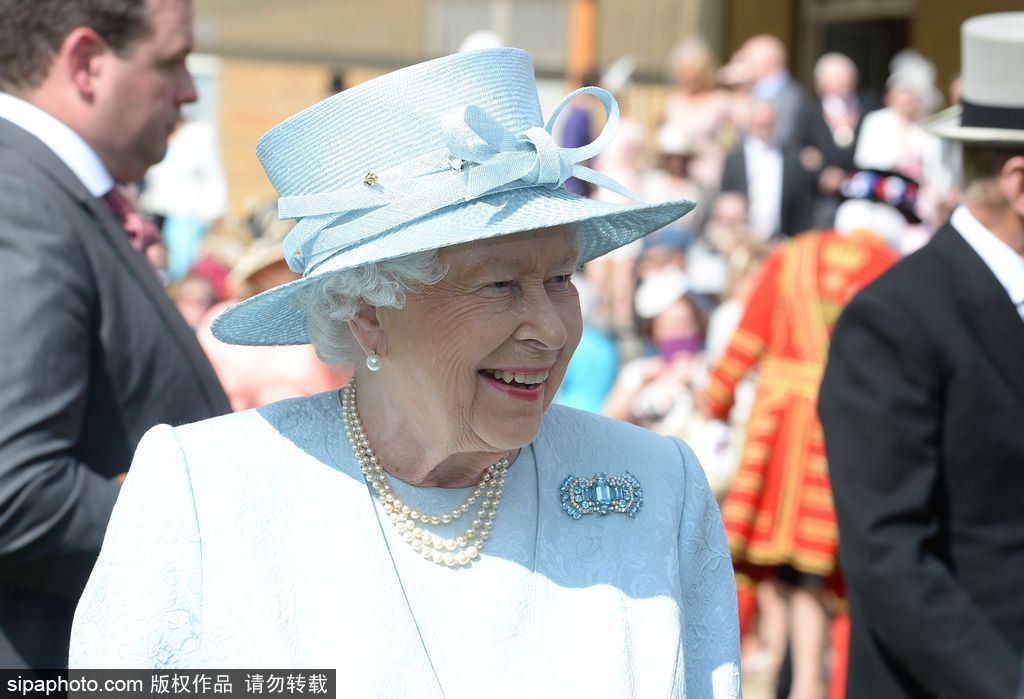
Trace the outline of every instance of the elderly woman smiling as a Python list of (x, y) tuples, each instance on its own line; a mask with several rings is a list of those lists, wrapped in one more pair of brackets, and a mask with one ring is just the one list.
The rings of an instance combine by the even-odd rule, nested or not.
[(609, 112), (605, 131), (588, 148), (558, 149), (550, 134), (561, 105), (543, 125), (529, 55), (515, 49), (495, 49), (437, 59), (370, 81), (301, 112), (266, 134), (256, 151), (280, 195), (281, 216), (300, 219), (284, 244), (288, 261), (304, 278), (232, 306), (213, 326), (218, 338), (241, 344), (314, 344), (324, 359), (356, 366), (355, 377), (345, 389), (181, 427), (157, 426), (141, 441), (94, 572), (77, 610), (71, 649), (71, 667), (337, 667), (338, 696), (488, 696), (731, 697), (739, 695), (735, 590), (719, 513), (694, 455), (684, 444), (616, 421), (550, 405), (581, 334), (580, 308), (571, 277), (577, 265), (662, 227), (692, 209), (690, 202), (626, 206), (589, 201), (564, 191), (569, 175), (622, 191), (617, 184), (577, 164), (593, 156), (610, 139), (619, 115), (611, 95), (588, 87)]

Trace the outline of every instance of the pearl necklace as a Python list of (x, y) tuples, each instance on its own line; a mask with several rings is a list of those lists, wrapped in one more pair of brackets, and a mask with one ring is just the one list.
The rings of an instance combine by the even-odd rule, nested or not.
[[(354, 378), (343, 390), (343, 410), (346, 433), (366, 480), (383, 504), (383, 508), (396, 528), (402, 535), (407, 544), (426, 559), (448, 567), (463, 566), (478, 558), (481, 550), (491, 531), (501, 497), (509, 462), (507, 456), (488, 467), (481, 481), (462, 505), (444, 514), (432, 515), (416, 511), (394, 494), (387, 480), (387, 475), (380, 465), (366, 437), (356, 405), (356, 388)], [(433, 525), (448, 524), (464, 516), (482, 494), (484, 497), (476, 516), (462, 534), (454, 538), (443, 538), (418, 525)]]

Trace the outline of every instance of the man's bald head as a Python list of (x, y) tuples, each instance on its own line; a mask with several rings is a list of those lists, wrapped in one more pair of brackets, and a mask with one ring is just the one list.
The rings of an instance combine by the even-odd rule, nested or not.
[(847, 56), (841, 53), (831, 52), (821, 56), (815, 64), (814, 73), (815, 90), (820, 97), (831, 96), (846, 97), (853, 93), (856, 89), (859, 76), (855, 63)]
[(783, 43), (778, 37), (768, 34), (760, 34), (749, 38), (742, 47), (743, 54), (755, 78), (760, 79), (771, 75), (786, 68), (787, 62), (787, 49)]

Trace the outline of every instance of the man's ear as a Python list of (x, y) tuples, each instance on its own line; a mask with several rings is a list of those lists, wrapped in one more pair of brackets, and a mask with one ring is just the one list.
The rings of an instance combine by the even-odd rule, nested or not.
[(51, 70), (58, 70), (62, 72), (66, 80), (71, 83), (83, 99), (90, 102), (95, 99), (97, 81), (103, 68), (103, 59), (110, 51), (109, 47), (100, 35), (94, 30), (88, 27), (78, 27), (68, 34), (62, 43), (55, 63)]
[(1009, 206), (1019, 215), (1024, 217), (1024, 154), (1011, 156), (1002, 167), (999, 177), (999, 190)]
[(369, 355), (373, 352), (383, 357), (386, 353), (386, 340), (376, 308), (367, 304), (362, 304), (356, 316), (348, 321), (350, 330), (365, 354)]

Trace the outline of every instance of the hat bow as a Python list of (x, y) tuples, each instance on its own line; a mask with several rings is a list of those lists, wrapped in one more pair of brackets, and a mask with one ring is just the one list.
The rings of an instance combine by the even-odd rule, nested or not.
[[(550, 115), (544, 127), (535, 126), (518, 133), (506, 129), (489, 113), (474, 104), (442, 120), (442, 136), (445, 147), (422, 155), (390, 169), (368, 174), (360, 184), (329, 192), (281, 197), (279, 204), (280, 219), (301, 218), (283, 243), (289, 267), (308, 276), (317, 266), (339, 252), (373, 236), (452, 205), (469, 202), (494, 193), (528, 187), (560, 188), (571, 176), (608, 189), (637, 202), (638, 198), (612, 179), (581, 164), (603, 151), (615, 134), (621, 114), (613, 95), (598, 87), (584, 87), (566, 96)], [(562, 148), (555, 143), (552, 132), (555, 121), (565, 107), (581, 93), (597, 96), (606, 111), (606, 124), (592, 143), (576, 148)]]

